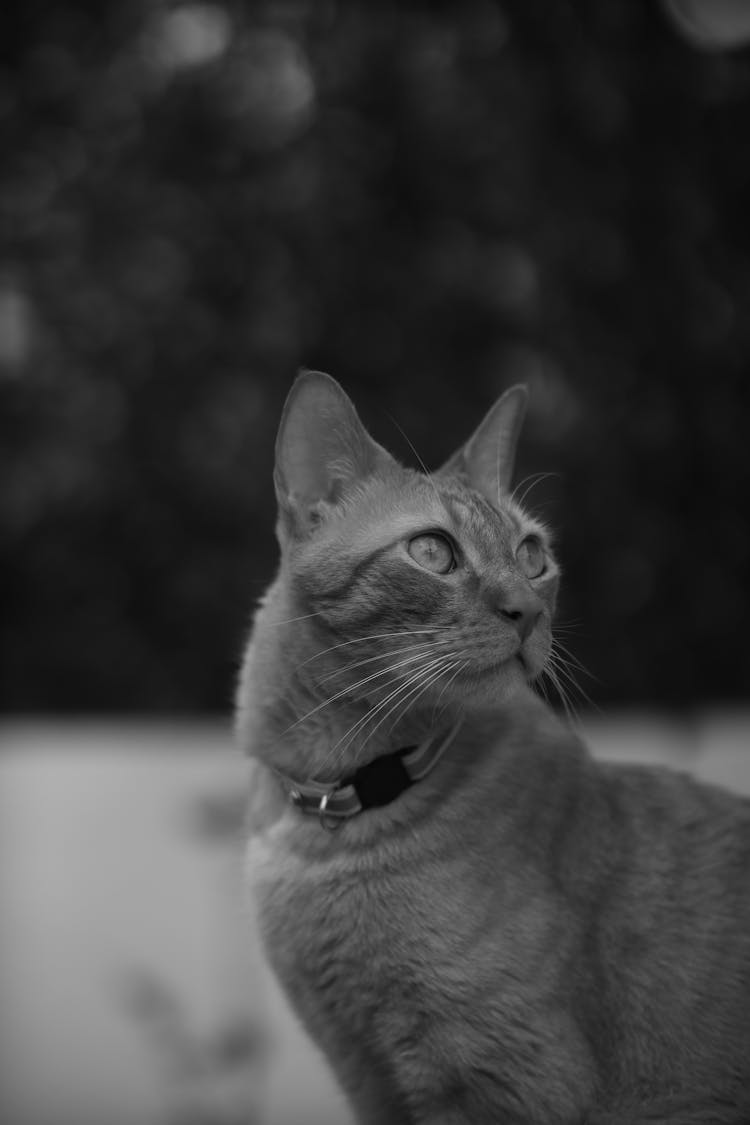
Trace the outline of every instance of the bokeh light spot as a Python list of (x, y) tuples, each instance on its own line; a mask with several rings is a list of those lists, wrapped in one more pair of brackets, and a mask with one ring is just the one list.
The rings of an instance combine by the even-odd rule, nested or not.
[(711, 49), (739, 48), (750, 42), (750, 4), (745, 0), (664, 0), (664, 6), (682, 34), (696, 46)]
[(157, 60), (165, 70), (175, 70), (208, 64), (226, 53), (231, 37), (231, 26), (228, 14), (221, 6), (210, 4), (187, 4), (161, 15), (152, 30), (152, 48)]
[(31, 305), (27, 296), (16, 287), (0, 288), (0, 374), (12, 375), (20, 373), (30, 352), (32, 332), (32, 320)]
[(301, 46), (288, 35), (280, 31), (265, 31), (257, 30), (230, 62), (222, 76), (218, 92), (226, 115), (243, 121), (248, 139), (264, 147), (284, 143), (309, 121), (313, 105), (315, 88), (310, 67)]

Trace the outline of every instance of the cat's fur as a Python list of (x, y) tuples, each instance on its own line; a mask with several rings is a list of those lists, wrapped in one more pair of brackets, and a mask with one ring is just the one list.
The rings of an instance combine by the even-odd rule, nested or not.
[[(289, 397), (279, 432), (275, 478), (279, 506), (280, 570), (257, 613), (239, 690), (238, 731), (243, 746), (256, 762), (250, 816), (249, 871), (268, 956), (307, 1029), (327, 1055), (361, 1122), (371, 1125), (655, 1125), (750, 1124), (750, 802), (665, 770), (598, 764), (529, 686), (548, 659), (558, 573), (545, 529), (523, 512), (508, 491), (524, 403), (523, 389), (507, 391), (468, 444), (433, 477), (403, 468), (367, 435), (343, 390), (329, 377), (309, 372), (298, 380)], [(432, 773), (385, 808), (365, 811), (331, 832), (287, 802), (274, 768), (299, 779), (335, 780), (365, 762), (446, 727), (460, 714), (464, 725)], [(456, 543), (457, 567), (445, 575), (423, 569), (408, 551), (412, 537), (439, 530)], [(531, 533), (545, 546), (546, 571), (528, 579), (514, 554), (520, 540)], [(400, 684), (403, 690), (366, 721), (363, 717)]]

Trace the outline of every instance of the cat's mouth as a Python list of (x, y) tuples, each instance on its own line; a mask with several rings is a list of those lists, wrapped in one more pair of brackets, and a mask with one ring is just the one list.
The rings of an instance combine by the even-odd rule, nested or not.
[(543, 665), (540, 667), (537, 661), (530, 660), (519, 651), (515, 656), (526, 679), (530, 683), (536, 681), (543, 671)]
[(520, 650), (515, 653), (500, 660), (494, 661), (477, 669), (478, 673), (484, 678), (494, 677), (503, 672), (510, 670), (517, 664), (520, 668), (525, 678), (531, 680), (534, 675), (533, 671), (522, 654)]

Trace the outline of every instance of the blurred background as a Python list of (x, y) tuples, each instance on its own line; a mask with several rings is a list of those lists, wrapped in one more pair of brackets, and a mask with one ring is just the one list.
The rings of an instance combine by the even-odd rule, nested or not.
[(504, 386), (523, 380), (533, 394), (517, 477), (529, 477), (528, 505), (555, 527), (565, 575), (561, 616), (572, 625), (565, 644), (590, 672), (579, 683), (606, 719), (577, 700), (596, 751), (673, 761), (750, 791), (748, 442), (750, 349), (750, 5), (740, 0), (478, 0), (451, 5), (284, 0), (183, 3), (160, 0), (29, 0), (3, 10), (0, 52), (0, 541), (2, 545), (0, 825), (0, 1070), (7, 1124), (266, 1121), (287, 1125), (348, 1120), (323, 1069), (273, 991), (251, 938), (252, 904), (239, 905), (243, 767), (231, 748), (230, 713), (236, 667), (254, 603), (275, 571), (272, 446), (281, 404), (299, 366), (327, 369), (347, 387), (373, 434), (406, 462), (437, 466), (470, 433)]

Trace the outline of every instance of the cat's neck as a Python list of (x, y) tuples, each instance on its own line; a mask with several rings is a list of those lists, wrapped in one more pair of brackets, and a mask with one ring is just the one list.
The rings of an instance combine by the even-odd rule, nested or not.
[[(454, 704), (446, 703), (436, 712), (434, 704), (403, 708), (388, 703), (373, 713), (379, 698), (358, 699), (336, 691), (321, 669), (321, 643), (312, 626), (301, 618), (300, 607), (289, 601), (283, 582), (277, 580), (258, 612), (240, 686), (238, 720), (241, 741), (251, 754), (296, 780), (337, 781), (377, 757), (416, 745), (453, 727), (460, 717), (465, 728), (483, 727), (491, 717), (485, 710), (467, 712)], [(521, 691), (509, 711), (546, 710), (533, 693)]]
[(449, 729), (457, 717), (456, 710), (446, 706), (437, 716), (433, 707), (411, 709), (401, 716), (397, 706), (389, 713), (389, 703), (376, 712), (377, 701), (340, 696), (329, 684), (327, 694), (318, 677), (310, 674), (305, 661), (312, 655), (299, 645), (299, 633), (295, 650), (285, 649), (281, 643), (271, 666), (266, 662), (266, 646), (260, 636), (256, 636), (253, 648), (248, 655), (240, 698), (240, 726), (243, 742), (253, 754), (292, 778), (325, 782), (338, 781), (373, 759), (408, 746), (415, 746), (439, 731)]

